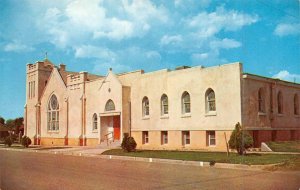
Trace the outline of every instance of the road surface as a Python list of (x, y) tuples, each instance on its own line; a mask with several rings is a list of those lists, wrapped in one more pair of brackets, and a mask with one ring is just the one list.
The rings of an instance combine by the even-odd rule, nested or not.
[(0, 150), (0, 190), (21, 190), (26, 189), (35, 190), (74, 190), (79, 189), (90, 190), (94, 189), (98, 190), (103, 189), (169, 189), (235, 189), (300, 189), (300, 172), (278, 172), (225, 169), (169, 164), (140, 162), (136, 161), (111, 160), (92, 157), (85, 157), (39, 153), (15, 151)]

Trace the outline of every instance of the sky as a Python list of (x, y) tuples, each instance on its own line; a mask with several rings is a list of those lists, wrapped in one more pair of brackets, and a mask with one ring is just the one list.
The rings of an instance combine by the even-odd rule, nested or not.
[(73, 0), (0, 0), (0, 115), (6, 119), (23, 116), (26, 95), (25, 91), (26, 75), (26, 64), (45, 59), (46, 52), (49, 60), (57, 65), (64, 63), (69, 71), (87, 71), (94, 74), (105, 75), (110, 67), (117, 73), (141, 69), (148, 72), (166, 68), (171, 69), (184, 65), (191, 66), (201, 65), (206, 67), (234, 62), (242, 62), (244, 72), (300, 83), (300, 0), (222, 0), (215, 1), (207, 0)]

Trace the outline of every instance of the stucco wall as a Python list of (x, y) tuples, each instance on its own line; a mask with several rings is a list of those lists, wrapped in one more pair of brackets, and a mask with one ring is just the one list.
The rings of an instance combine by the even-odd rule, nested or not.
[[(132, 131), (157, 130), (232, 130), (237, 122), (241, 122), (241, 97), (240, 88), (241, 66), (239, 63), (206, 68), (197, 67), (188, 69), (172, 71), (163, 70), (151, 73), (142, 74), (138, 80), (131, 85), (131, 90), (132, 124)], [(210, 88), (214, 90), (216, 98), (216, 115), (211, 116), (206, 114), (205, 103), (205, 92)], [(191, 102), (191, 115), (183, 115), (181, 108), (181, 98), (184, 91), (186, 91), (190, 94)], [(160, 101), (161, 97), (164, 93), (168, 96), (169, 106), (169, 113), (167, 118), (161, 118), (161, 112)], [(149, 98), (150, 106), (150, 113), (149, 118), (145, 119), (142, 116), (142, 100), (145, 95)]]

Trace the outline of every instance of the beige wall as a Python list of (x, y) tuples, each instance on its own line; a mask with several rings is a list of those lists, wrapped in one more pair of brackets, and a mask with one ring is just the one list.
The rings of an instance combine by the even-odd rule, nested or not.
[[(131, 87), (132, 122), (132, 131), (155, 130), (229, 130), (233, 129), (236, 123), (241, 121), (241, 97), (240, 88), (241, 66), (239, 63), (231, 64), (207, 68), (203, 68), (197, 67), (183, 70), (173, 71), (164, 70), (151, 73), (142, 74), (139, 79)], [(216, 97), (216, 115), (207, 115), (205, 107), (205, 93), (210, 87), (214, 90)], [(189, 92), (191, 99), (191, 115), (183, 115), (181, 109), (181, 96), (184, 91)], [(161, 97), (164, 93), (168, 96), (169, 104), (169, 113), (167, 118), (161, 118), (161, 114), (160, 101)], [(142, 100), (145, 95), (149, 98), (150, 106), (150, 116), (146, 120), (142, 116)]]
[[(67, 89), (63, 81), (56, 68), (55, 67), (50, 77), (50, 79), (40, 101), (41, 103), (40, 110), (41, 108), (41, 135), (42, 137), (51, 138), (65, 138), (65, 137), (67, 133), (67, 110), (66, 101), (65, 101), (67, 97)], [(48, 131), (47, 126), (47, 116), (48, 104), (50, 99), (53, 94), (56, 95), (59, 105), (59, 131), (54, 131), (52, 132)]]

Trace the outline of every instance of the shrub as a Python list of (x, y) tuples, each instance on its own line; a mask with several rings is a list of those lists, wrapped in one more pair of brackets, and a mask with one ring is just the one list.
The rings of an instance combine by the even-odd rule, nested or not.
[(9, 136), (5, 138), (4, 143), (6, 145), (10, 147), (13, 143), (13, 139)]
[(136, 150), (136, 147), (137, 145), (133, 137), (129, 137), (129, 134), (128, 133), (124, 133), (124, 135), (121, 146), (124, 151), (131, 152)]
[(21, 143), (24, 147), (28, 148), (31, 143), (31, 139), (29, 137), (26, 136), (22, 137), (21, 142)]
[(247, 149), (253, 146), (253, 139), (252, 137), (247, 131), (243, 130), (241, 125), (239, 124), (241, 123), (237, 123), (235, 126), (235, 128), (230, 137), (229, 143), (229, 147), (232, 149), (236, 149), (238, 153), (238, 154), (242, 155), (245, 154)]

